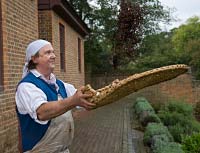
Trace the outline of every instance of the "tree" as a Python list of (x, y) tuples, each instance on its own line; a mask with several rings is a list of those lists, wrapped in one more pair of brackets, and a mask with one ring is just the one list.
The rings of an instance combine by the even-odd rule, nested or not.
[(188, 64), (191, 66), (193, 71), (196, 78), (200, 79), (200, 64), (199, 60), (200, 52), (200, 18), (196, 16), (189, 18), (185, 24), (181, 26), (176, 30), (174, 35), (172, 39), (173, 39), (173, 45), (174, 43), (176, 53), (179, 54), (180, 57), (183, 62), (183, 63)]
[(169, 21), (169, 10), (165, 10), (162, 6), (160, 2), (157, 0), (121, 0), (120, 11), (118, 19), (118, 25), (116, 35), (116, 44), (113, 48), (113, 64), (115, 68), (116, 68), (121, 65), (128, 63), (132, 60), (136, 59), (135, 58), (138, 54), (138, 50), (142, 41), (144, 37), (150, 34), (152, 34), (159, 30), (158, 21)]
[[(121, 1), (117, 0), (87, 0), (83, 1), (73, 0), (68, 0), (73, 6), (81, 17), (88, 25), (91, 30), (90, 36), (85, 43), (85, 59), (86, 69), (89, 69), (93, 73), (111, 72), (112, 68), (111, 65), (123, 65), (134, 59), (132, 58), (136, 55), (138, 55), (137, 50), (141, 42), (145, 35), (155, 32), (157, 28), (157, 22), (168, 18), (167, 13), (160, 4), (158, 0), (130, 0), (128, 4), (129, 10), (129, 15), (127, 17), (125, 12), (119, 16), (119, 12)], [(123, 9), (126, 11), (128, 10), (122, 7), (120, 13), (121, 13)], [(117, 63), (120, 58), (121, 62)], [(123, 26), (127, 24), (127, 28)], [(123, 34), (125, 29), (125, 35)], [(120, 17), (120, 20), (117, 18)], [(91, 2), (93, 2), (94, 6)], [(113, 59), (110, 58), (113, 57)]]
[(190, 57), (189, 65), (192, 67), (193, 76), (194, 75), (196, 79), (200, 80), (200, 59), (199, 61), (200, 53), (200, 39), (196, 39), (198, 40), (192, 40), (188, 41), (188, 42), (185, 48), (187, 52), (187, 56)]
[(141, 55), (137, 58), (135, 63), (136, 63), (135, 67), (139, 70), (144, 71), (150, 69), (157, 68), (163, 66), (174, 64), (182, 63), (174, 50), (174, 46), (172, 44), (172, 39), (171, 41), (174, 32), (172, 31), (168, 32), (162, 32), (158, 34), (156, 34), (150, 35), (145, 37), (141, 45), (139, 50), (140, 54)]
[(199, 39), (200, 37), (200, 18), (196, 16), (195, 16), (191, 18), (189, 18), (186, 22), (186, 24), (181, 25), (176, 31), (173, 37), (173, 42), (175, 46), (177, 52), (183, 52), (185, 49), (184, 48), (188, 42), (188, 41), (195, 40)]
[[(89, 37), (85, 42), (85, 57), (86, 71), (91, 71), (91, 73), (100, 73), (107, 72), (111, 71), (112, 67), (110, 60), (111, 54), (111, 49), (113, 45), (114, 39), (114, 35), (116, 31), (116, 27), (118, 10), (118, 6), (117, 4), (118, 0), (99, 0), (93, 1), (95, 0), (85, 1), (71, 0), (69, 1), (72, 5), (77, 11), (78, 13), (82, 18), (88, 25), (88, 26), (91, 30), (91, 33)], [(93, 4), (91, 2), (95, 3), (95, 5), (91, 5)]]
[(91, 12), (93, 9), (89, 4), (87, 0), (82, 1), (78, 0), (68, 0), (69, 2), (73, 7), (76, 11), (79, 16), (80, 16), (83, 21), (87, 23), (89, 21), (92, 19), (93, 20), (91, 17), (92, 16)]
[(137, 47), (137, 44), (141, 41), (143, 33), (142, 34), (142, 29), (143, 11), (141, 7), (140, 7), (138, 3), (133, 3), (133, 4), (130, 2), (121, 1), (119, 17), (118, 18), (118, 28), (116, 34), (116, 46), (112, 46), (114, 47), (113, 50), (113, 64), (115, 69), (118, 67), (116, 66), (122, 65), (128, 61), (129, 63), (129, 59), (130, 59), (135, 56)]

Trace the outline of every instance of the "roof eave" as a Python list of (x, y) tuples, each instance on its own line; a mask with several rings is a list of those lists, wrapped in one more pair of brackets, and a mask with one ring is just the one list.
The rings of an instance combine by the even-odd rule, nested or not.
[(64, 20), (76, 31), (83, 37), (89, 35), (90, 31), (90, 30), (87, 26), (80, 18), (75, 11), (66, 0), (49, 0), (44, 2), (39, 0), (38, 3), (38, 9), (41, 10), (53, 10), (55, 12)]

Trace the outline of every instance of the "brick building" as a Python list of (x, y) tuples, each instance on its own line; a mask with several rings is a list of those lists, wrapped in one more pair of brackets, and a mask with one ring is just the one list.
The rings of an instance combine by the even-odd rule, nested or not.
[(17, 128), (18, 124), (15, 112), (15, 98), (14, 100), (16, 86), (22, 75), (22, 70), (24, 63), (26, 45), (32, 41), (39, 38), (45, 39), (51, 42), (55, 50), (56, 57), (56, 66), (55, 73), (60, 79), (73, 84), (77, 87), (84, 84), (84, 37), (90, 32), (86, 25), (77, 15), (73, 9), (66, 0), (1, 0), (0, 3), (0, 152), (4, 153), (8, 152), (17, 153), (18, 136), (18, 132)]

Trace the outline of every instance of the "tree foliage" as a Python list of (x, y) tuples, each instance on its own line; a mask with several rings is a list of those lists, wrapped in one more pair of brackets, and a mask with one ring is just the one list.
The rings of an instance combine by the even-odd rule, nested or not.
[(199, 61), (200, 53), (200, 18), (196, 16), (189, 18), (186, 23), (178, 28), (175, 32), (172, 39), (174, 46), (175, 50), (185, 63), (190, 65), (191, 66), (195, 76), (196, 76), (196, 78), (200, 79), (200, 59)]
[(200, 79), (200, 59), (199, 61), (200, 53), (200, 22), (199, 17), (192, 17), (188, 19), (188, 21), (183, 25), (182, 25), (178, 28), (173, 29), (169, 32), (163, 32), (156, 34), (146, 36), (142, 41), (142, 42), (138, 51), (140, 56), (133, 62), (130, 62), (126, 68), (127, 69), (131, 71), (139, 72), (154, 68), (155, 68), (167, 65), (176, 64), (186, 64), (192, 67), (192, 74), (198, 79)]
[(113, 46), (113, 64), (116, 69), (118, 65), (122, 65), (124, 63), (128, 61), (135, 56), (136, 56), (137, 44), (141, 41), (143, 33), (142, 31), (143, 13), (144, 12), (143, 10), (138, 3), (134, 3), (122, 1), (120, 6), (120, 11), (118, 19), (118, 25), (116, 35), (116, 44), (117, 45)]
[[(163, 8), (158, 0), (132, 0), (126, 1), (128, 5), (121, 3), (124, 1), (116, 0), (87, 0), (83, 1), (73, 0), (68, 0), (72, 5), (82, 19), (82, 20), (86, 22), (91, 30), (91, 33), (89, 37), (85, 42), (85, 62), (87, 71), (91, 70), (92, 73), (112, 72), (112, 65), (123, 65), (128, 63), (137, 54), (137, 50), (144, 36), (150, 33), (154, 33), (158, 28), (158, 21), (164, 21), (168, 20), (168, 12)], [(120, 9), (120, 3), (122, 7)], [(119, 12), (121, 13), (119, 16)]]
[(86, 22), (94, 19), (90, 18), (92, 17), (92, 13), (91, 13), (93, 9), (92, 8), (89, 4), (87, 0), (82, 1), (72, 0), (68, 0), (73, 7), (76, 11), (77, 13), (81, 18), (84, 22)]
[(114, 37), (113, 37), (116, 32), (117, 15), (119, 10), (117, 3), (118, 3), (118, 0), (95, 0), (97, 1), (92, 0), (86, 1), (71, 0), (69, 1), (77, 11), (78, 13), (82, 18), (88, 25), (88, 26), (91, 30), (91, 32), (88, 38), (85, 42), (85, 57), (86, 71), (91, 71), (91, 73), (102, 73), (111, 71), (112, 67), (111, 62), (111, 49), (113, 45), (114, 41)]
[(169, 16), (169, 10), (165, 10), (161, 4), (158, 0), (121, 0), (120, 11), (118, 19), (118, 25), (116, 35), (116, 45), (113, 50), (114, 54), (113, 63), (115, 67), (126, 64), (137, 57), (140, 44), (144, 37), (144, 36), (155, 33), (159, 29), (158, 22), (164, 21), (168, 21), (170, 19)]
[(175, 35), (173, 37), (173, 42), (175, 47), (178, 52), (182, 52), (186, 49), (185, 48), (186, 45), (189, 41), (194, 40), (200, 39), (200, 18), (196, 16), (195, 17), (189, 18), (186, 23), (186, 24), (183, 25), (179, 27), (176, 31)]

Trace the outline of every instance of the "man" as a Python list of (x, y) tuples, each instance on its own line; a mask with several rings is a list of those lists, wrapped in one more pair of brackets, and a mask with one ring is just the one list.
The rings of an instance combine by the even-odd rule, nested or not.
[(75, 86), (63, 82), (63, 81), (56, 79), (55, 75), (52, 73), (54, 69), (55, 65), (55, 57), (54, 50), (50, 42), (43, 40), (39, 39), (29, 44), (26, 50), (26, 61), (23, 72), (23, 76), (17, 87), (15, 99), (16, 99), (17, 113), (19, 121), (19, 125), (21, 148), (21, 152), (32, 153), (32, 152), (51, 153), (69, 153), (68, 147), (73, 139), (74, 129), (73, 120), (72, 115), (70, 110), (75, 107), (78, 106), (84, 107), (86, 109), (91, 109), (96, 105), (91, 103), (86, 100), (88, 98), (92, 95), (84, 94), (82, 93), (83, 87), (77, 90), (73, 87)]

